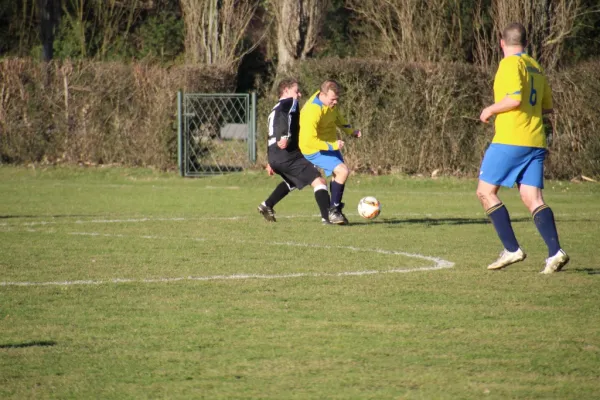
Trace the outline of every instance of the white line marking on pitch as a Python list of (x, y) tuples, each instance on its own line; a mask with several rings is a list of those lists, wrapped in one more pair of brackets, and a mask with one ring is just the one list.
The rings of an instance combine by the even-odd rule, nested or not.
[[(118, 234), (108, 234), (93, 232), (69, 232), (68, 235), (88, 236), (111, 237), (128, 237), (148, 239), (155, 239), (164, 240), (179, 239), (172, 237), (166, 237), (151, 235), (143, 235), (139, 236)], [(185, 238), (185, 239), (197, 241), (204, 241), (207, 239), (201, 238)], [(37, 231), (31, 230), (29, 232), (35, 232)], [(47, 233), (57, 233), (53, 231)]]
[(165, 283), (183, 281), (204, 281), (227, 280), (266, 279), (285, 279), (307, 277), (332, 277), (357, 276), (396, 273), (404, 273), (422, 271), (431, 271), (449, 268), (453, 267), (454, 263), (446, 261), (447, 265), (440, 265), (429, 267), (422, 267), (411, 269), (394, 269), (381, 271), (375, 270), (354, 271), (334, 273), (297, 273), (268, 275), (254, 274), (241, 274), (225, 275), (203, 276), (194, 277), (194, 276), (170, 278), (142, 279), (120, 279), (120, 278), (104, 280), (84, 280), (64, 281), (42, 282), (0, 282), (0, 286), (59, 286), (82, 285), (98, 285), (114, 283)]
[[(379, 249), (368, 249), (349, 246), (337, 246), (290, 242), (263, 242), (244, 240), (233, 240), (230, 242), (245, 243), (258, 243), (268, 245), (304, 247), (331, 249), (344, 249), (353, 251), (370, 252), (392, 255), (399, 255), (433, 262), (434, 266), (429, 266), (406, 269), (372, 270), (352, 271), (333, 273), (298, 273), (265, 275), (261, 274), (242, 274), (201, 276), (197, 277), (191, 276), (170, 278), (136, 279), (119, 278), (103, 280), (83, 280), (40, 282), (0, 282), (0, 286), (58, 286), (81, 285), (97, 285), (113, 283), (164, 283), (182, 281), (204, 281), (258, 279), (285, 279), (307, 277), (332, 277), (355, 276), (396, 273), (403, 273), (425, 271), (431, 271), (452, 268), (456, 263), (439, 258), (419, 254)], [(116, 234), (104, 234), (93, 232), (71, 232), (70, 235), (98, 236), (103, 237), (123, 237), (126, 235)], [(137, 236), (146, 239), (165, 239), (158, 236)], [(190, 238), (193, 240), (204, 241), (204, 238)]]

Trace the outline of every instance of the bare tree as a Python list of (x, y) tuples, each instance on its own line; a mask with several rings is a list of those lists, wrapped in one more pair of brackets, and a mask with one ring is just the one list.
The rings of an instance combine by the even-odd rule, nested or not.
[(111, 50), (117, 52), (127, 43), (127, 38), (133, 24), (139, 16), (143, 5), (141, 0), (117, 1), (119, 0), (95, 0), (93, 3), (95, 8), (94, 10), (96, 17), (97, 25), (102, 28), (101, 34), (102, 38), (98, 53), (98, 58), (105, 58)]
[(277, 41), (278, 71), (285, 71), (292, 65), (295, 60), (301, 59), (305, 59), (311, 55), (316, 45), (324, 23), (327, 14), (327, 10), (330, 4), (330, 0), (268, 0), (277, 22)]
[(128, 34), (135, 21), (139, 18), (141, 9), (148, 6), (140, 0), (119, 1), (115, 0), (64, 0), (62, 18), (75, 36), (78, 44), (80, 56), (85, 58), (91, 55), (103, 60), (111, 53), (118, 53), (126, 44)]
[(235, 68), (243, 56), (255, 48), (259, 43), (254, 43), (246, 49), (242, 46), (249, 25), (255, 14), (259, 4), (259, 0), (180, 0), (181, 7), (183, 12), (185, 27), (185, 39), (186, 53), (189, 62), (223, 66), (227, 68)]
[(354, 11), (362, 21), (376, 30), (376, 37), (370, 39), (377, 42), (372, 51), (376, 54), (400, 61), (436, 61), (447, 58), (454, 58), (453, 53), (460, 50), (462, 31), (460, 12), (460, 1), (454, 0), (346, 0), (347, 7)]
[(473, 62), (477, 65), (485, 67), (490, 67), (498, 63), (500, 56), (498, 51), (499, 39), (495, 35), (499, 34), (493, 28), (493, 23), (489, 24), (486, 17), (490, 16), (484, 0), (476, 0), (473, 9), (473, 35), (474, 39), (473, 52)]
[(510, 22), (521, 22), (528, 30), (529, 53), (536, 58), (547, 68), (554, 68), (564, 56), (566, 40), (572, 36), (578, 20), (587, 12), (593, 12), (599, 10), (584, 10), (580, 0), (492, 0), (492, 6), (489, 12), (492, 19), (492, 27), (486, 28), (482, 22), (484, 17), (483, 0), (477, 0), (474, 19), (482, 23), (476, 25), (476, 62), (481, 65), (488, 66), (492, 64), (496, 64), (501, 55), (497, 52), (499, 39), (502, 31)]

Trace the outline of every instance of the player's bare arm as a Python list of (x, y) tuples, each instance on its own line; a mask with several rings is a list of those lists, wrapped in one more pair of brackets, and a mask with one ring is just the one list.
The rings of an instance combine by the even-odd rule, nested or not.
[(267, 173), (269, 176), (273, 176), (274, 175), (274, 171), (269, 163), (267, 163), (265, 167), (265, 169)]
[(483, 109), (480, 115), (480, 120), (485, 123), (488, 123), (490, 118), (494, 115), (508, 111), (512, 110), (519, 107), (522, 101), (511, 98), (512, 97), (507, 96), (502, 99), (502, 100)]

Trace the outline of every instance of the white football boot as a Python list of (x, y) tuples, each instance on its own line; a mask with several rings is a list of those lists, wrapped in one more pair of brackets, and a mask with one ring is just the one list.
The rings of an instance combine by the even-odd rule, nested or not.
[(546, 274), (551, 274), (559, 271), (568, 263), (570, 259), (568, 255), (561, 249), (553, 256), (546, 259), (545, 268), (539, 273)]
[(526, 258), (526, 255), (520, 247), (514, 252), (510, 252), (505, 249), (501, 252), (499, 258), (487, 267), (488, 270), (498, 270), (503, 268), (514, 263), (522, 261)]

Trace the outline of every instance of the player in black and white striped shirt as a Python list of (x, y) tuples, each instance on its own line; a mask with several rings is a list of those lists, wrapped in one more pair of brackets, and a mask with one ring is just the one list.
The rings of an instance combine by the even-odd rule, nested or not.
[(325, 180), (317, 168), (304, 157), (298, 148), (299, 120), (299, 109), (298, 100), (301, 96), (297, 79), (284, 79), (278, 84), (279, 101), (273, 108), (268, 119), (269, 128), (268, 143), (268, 163), (267, 169), (270, 174), (276, 173), (284, 179), (274, 190), (266, 200), (258, 206), (258, 210), (268, 222), (276, 222), (274, 206), (294, 189), (300, 189), (311, 184), (314, 190), (315, 199), (319, 207), (323, 223), (329, 223), (328, 213), (330, 198)]

